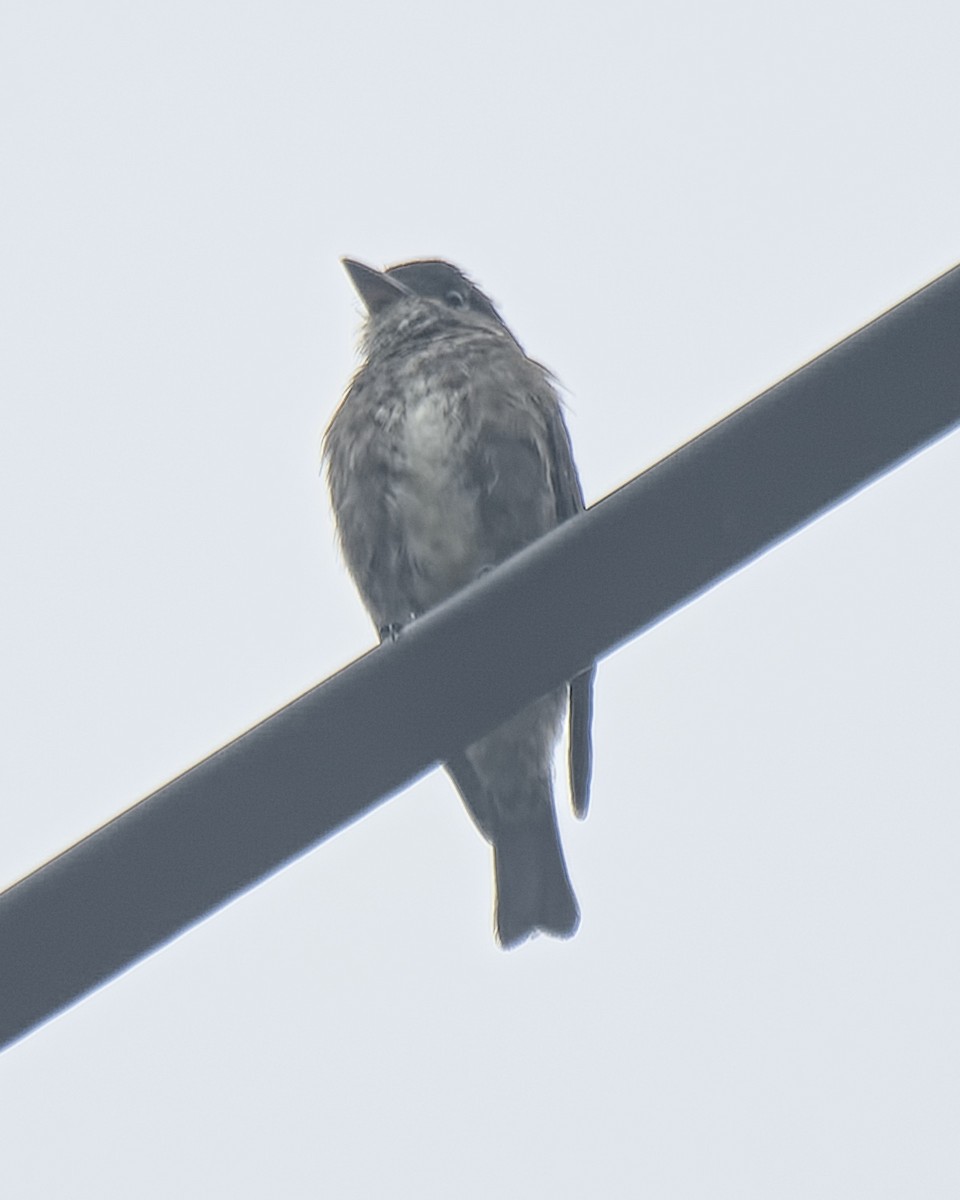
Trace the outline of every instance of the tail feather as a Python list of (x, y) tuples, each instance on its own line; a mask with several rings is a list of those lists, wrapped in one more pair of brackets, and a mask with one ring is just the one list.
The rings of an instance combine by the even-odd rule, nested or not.
[(566, 868), (552, 805), (530, 814), (523, 821), (506, 824), (494, 842), (494, 860), (496, 880), (496, 931), (499, 942), (506, 949), (523, 941), (538, 930), (559, 937), (571, 937), (576, 931), (581, 917)]

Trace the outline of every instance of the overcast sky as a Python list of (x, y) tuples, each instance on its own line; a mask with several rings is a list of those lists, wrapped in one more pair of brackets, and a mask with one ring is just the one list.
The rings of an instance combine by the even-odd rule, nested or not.
[[(0, 887), (36, 866), (371, 646), (374, 634), (338, 557), (318, 456), (320, 435), (354, 366), (359, 307), (337, 258), (449, 257), (481, 282), (527, 349), (559, 375), (589, 503), (960, 260), (960, 17), (955, 3), (485, 3), (4, 3), (0, 9), (2, 656)], [(593, 809), (584, 825), (562, 809), (562, 833), (584, 920), (572, 943), (541, 939), (507, 955), (492, 940), (490, 853), (438, 771), (0, 1056), (0, 1154), (4, 1197), (731, 1197), (953, 1197), (960, 1193), (960, 842), (958, 759), (960, 437), (945, 439), (605, 661), (599, 672)]]

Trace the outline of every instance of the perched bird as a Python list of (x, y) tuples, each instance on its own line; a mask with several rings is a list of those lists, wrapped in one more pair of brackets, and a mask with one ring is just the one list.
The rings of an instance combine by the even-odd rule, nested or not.
[[(394, 637), (404, 625), (585, 507), (560, 402), (548, 372), (525, 354), (489, 299), (456, 266), (437, 260), (407, 262), (381, 272), (347, 258), (343, 263), (367, 311), (360, 345), (365, 356), (323, 438), (328, 480), (343, 556), (382, 638)], [(580, 916), (560, 845), (552, 788), (552, 753), (568, 702), (570, 713), (570, 783), (575, 813), (585, 815), (588, 803), (593, 670), (538, 700), (445, 764), (478, 828), (493, 846), (496, 887), (495, 927), (500, 944), (508, 948), (539, 930), (565, 938), (576, 931)]]

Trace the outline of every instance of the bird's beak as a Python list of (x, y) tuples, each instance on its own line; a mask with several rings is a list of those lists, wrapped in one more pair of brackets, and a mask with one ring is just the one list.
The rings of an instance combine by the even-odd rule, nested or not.
[(341, 261), (362, 301), (371, 315), (378, 314), (403, 297), (413, 294), (408, 287), (388, 274), (377, 270), (357, 261), (345, 257)]

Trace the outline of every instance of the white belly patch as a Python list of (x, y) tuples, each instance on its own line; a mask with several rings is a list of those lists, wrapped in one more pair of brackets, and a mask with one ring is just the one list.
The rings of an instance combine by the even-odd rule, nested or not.
[(479, 561), (480, 534), (476, 490), (467, 473), (466, 456), (469, 450), (459, 410), (444, 396), (426, 392), (414, 401), (408, 398), (401, 436), (401, 469), (394, 483), (394, 504), (410, 562), (438, 596), (445, 595), (469, 582), (485, 564)]

